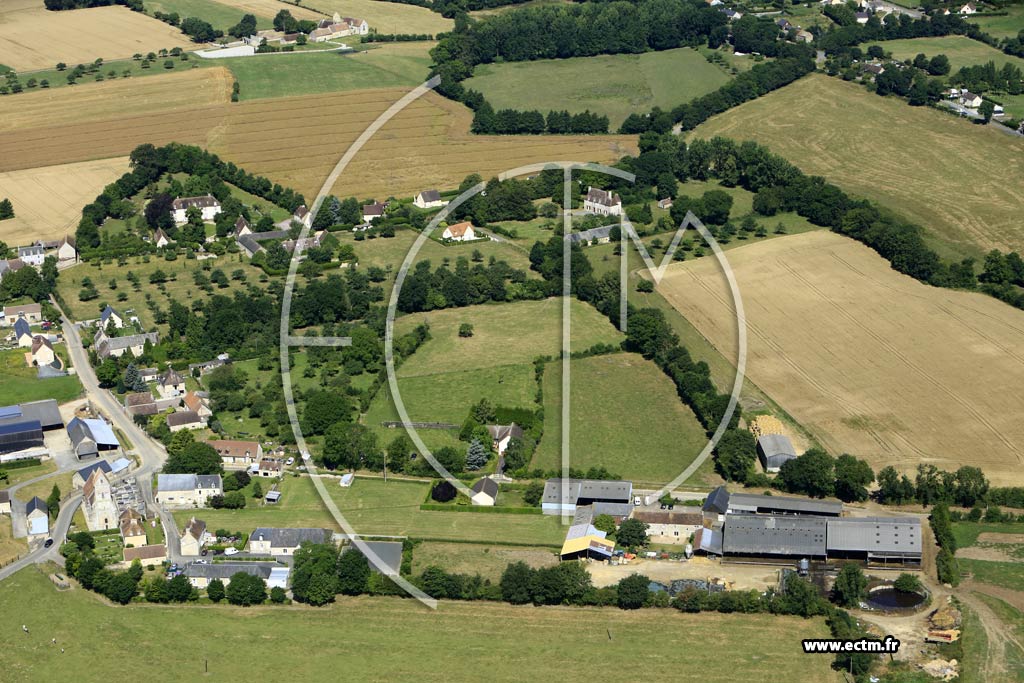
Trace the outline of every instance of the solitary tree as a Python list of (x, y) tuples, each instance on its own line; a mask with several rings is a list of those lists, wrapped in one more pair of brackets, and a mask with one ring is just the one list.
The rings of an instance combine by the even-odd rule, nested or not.
[(3, 220), (15, 217), (13, 206), (10, 200), (6, 198), (0, 201), (0, 220)]
[(643, 607), (650, 594), (649, 588), (650, 578), (640, 574), (633, 574), (619, 581), (617, 588), (617, 600), (618, 606), (622, 609), (637, 609)]
[(867, 585), (868, 581), (860, 567), (851, 563), (843, 566), (836, 579), (832, 589), (833, 600), (838, 604), (845, 607), (852, 607), (857, 605), (866, 594)]
[(893, 584), (896, 591), (907, 593), (915, 593), (922, 591), (922, 585), (920, 579), (915, 575), (908, 573), (901, 573)]
[(487, 464), (489, 454), (486, 449), (478, 439), (473, 439), (467, 450), (466, 459), (466, 469), (473, 471), (478, 470)]

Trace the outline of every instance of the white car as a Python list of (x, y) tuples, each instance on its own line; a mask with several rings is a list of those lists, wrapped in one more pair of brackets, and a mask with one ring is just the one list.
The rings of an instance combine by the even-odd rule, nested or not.
[(228, 556), (237, 554), (240, 552), (237, 548), (231, 547), (229, 547), (224, 550), (224, 555), (228, 555)]
[(294, 457), (289, 457), (286, 461), (286, 466), (290, 466), (294, 464)]

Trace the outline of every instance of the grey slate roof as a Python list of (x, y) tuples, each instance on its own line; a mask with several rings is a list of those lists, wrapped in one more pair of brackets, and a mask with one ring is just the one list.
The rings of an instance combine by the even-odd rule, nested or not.
[(757, 437), (757, 450), (762, 462), (766, 468), (779, 468), (784, 462), (797, 458), (795, 450), (789, 438), (785, 435), (773, 434), (768, 434)]
[(329, 541), (332, 535), (329, 530), (320, 528), (272, 528), (262, 527), (254, 530), (250, 536), (250, 541), (269, 541), (272, 547), (279, 548), (285, 547), (296, 548), (303, 542), (322, 543)]
[(63, 426), (63, 420), (61, 416), (56, 399), (45, 399), (43, 400), (20, 404), (23, 416), (27, 419), (38, 420), (44, 430), (50, 428)]
[(632, 503), (622, 503), (596, 502), (591, 505), (594, 516), (605, 514), (615, 517), (619, 517), (628, 518), (632, 512), (633, 508)]
[(440, 201), (441, 197), (439, 191), (435, 189), (425, 190), (420, 193), (420, 194), (424, 202), (431, 202)]
[(77, 471), (83, 480), (83, 481), (87, 481), (94, 470), (100, 470), (106, 474), (110, 473), (112, 468), (106, 460), (101, 460)]
[(43, 500), (36, 496), (31, 499), (26, 505), (26, 515), (38, 510), (45, 514), (48, 514), (48, 508), (46, 504)]
[(16, 339), (24, 335), (32, 336), (31, 327), (27, 320), (23, 318), (18, 318), (15, 322), (13, 328)]
[(730, 494), (725, 486), (719, 486), (711, 492), (711, 494), (706, 498), (702, 510), (706, 512), (721, 514), (725, 514), (728, 510)]
[(922, 535), (920, 519), (915, 517), (886, 518), (882, 517), (848, 518), (828, 519), (827, 524), (827, 550), (832, 551), (864, 551), (881, 554), (897, 554), (906, 553), (919, 555), (922, 550)]
[(729, 513), (725, 519), (723, 551), (727, 554), (758, 555), (791, 555), (824, 556), (826, 552), (826, 528), (827, 520), (817, 517), (800, 517), (789, 515), (754, 515)]
[(166, 422), (169, 426), (176, 426), (200, 423), (203, 422), (197, 412), (189, 410), (180, 411), (167, 415)]
[(168, 491), (190, 491), (197, 488), (196, 484), (197, 482), (195, 474), (157, 474), (157, 490), (161, 492)]
[(600, 500), (612, 502), (628, 502), (632, 493), (632, 482), (626, 481), (613, 481), (553, 478), (546, 481), (542, 503), (554, 504), (575, 505), (579, 499), (592, 500)]
[(471, 489), (474, 494), (482, 492), (494, 499), (497, 499), (499, 488), (498, 482), (488, 477), (485, 477), (476, 482)]
[(77, 455), (80, 457), (84, 455), (94, 455), (98, 453), (98, 445), (87, 424), (82, 420), (78, 418), (74, 418), (67, 424), (67, 431)]
[(197, 484), (197, 488), (206, 489), (222, 489), (222, 476), (214, 474), (216, 475), (196, 475)]
[(233, 563), (191, 564), (187, 566), (184, 572), (185, 576), (192, 578), (222, 579), (220, 580), (230, 579), (234, 574), (241, 572), (262, 578), (266, 580), (270, 577), (271, 569), (280, 565), (268, 563), (246, 562)]
[(614, 226), (604, 226), (569, 234), (564, 238), (573, 243), (588, 243), (597, 239), (605, 239), (610, 237), (610, 232)]
[(733, 512), (782, 512), (795, 514), (837, 516), (841, 515), (843, 508), (842, 503), (784, 496), (771, 496), (758, 494), (734, 493), (729, 496), (728, 505), (729, 510)]

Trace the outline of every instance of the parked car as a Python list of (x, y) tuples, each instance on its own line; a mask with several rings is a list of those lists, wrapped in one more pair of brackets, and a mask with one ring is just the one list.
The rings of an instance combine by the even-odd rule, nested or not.
[(47, 538), (44, 543), (44, 548), (49, 548), (54, 544), (54, 540), (51, 538)]
[(294, 464), (294, 457), (289, 457), (286, 461), (285, 465), (290, 466)]
[(234, 555), (239, 553), (240, 552), (237, 548), (231, 547), (224, 549), (224, 555)]

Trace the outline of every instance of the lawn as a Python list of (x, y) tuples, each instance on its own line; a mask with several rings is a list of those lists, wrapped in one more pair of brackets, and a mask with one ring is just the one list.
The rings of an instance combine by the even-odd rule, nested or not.
[[(828, 637), (824, 620), (760, 615), (683, 614), (675, 610), (622, 611), (609, 608), (537, 608), (488, 603), (443, 602), (436, 611), (402, 598), (342, 598), (327, 608), (152, 606), (111, 607), (86, 590), (59, 593), (41, 572), (30, 567), (0, 584), (6, 624), (28, 624), (30, 635), (10, 634), (4, 652), (5, 669), (11, 680), (79, 680), (84, 682), (135, 679), (170, 681), (209, 675), (228, 680), (294, 678), (298, 672), (309, 681), (337, 680), (341, 670), (346, 680), (479, 681), (481, 670), (494, 681), (521, 681), (550, 675), (556, 669), (562, 681), (587, 681), (607, 675), (610, 664), (642, 656), (644, 675), (650, 679), (713, 683), (768, 679), (783, 669), (792, 683), (816, 683), (842, 680), (829, 667), (832, 657), (802, 657), (800, 638)], [(716, 643), (715, 666), (708, 666), (707, 642)], [(494, 643), (507, 641), (514, 634), (515, 656)], [(110, 652), (111, 643), (117, 643), (117, 656), (97, 656), (97, 652)], [(64, 653), (50, 643), (55, 637)], [(791, 666), (798, 656), (802, 666)]]
[(465, 82), (466, 87), (482, 92), (495, 108), (537, 109), (545, 113), (553, 109), (577, 112), (588, 110), (609, 116), (611, 130), (615, 130), (630, 113), (649, 111), (654, 105), (667, 109), (715, 90), (731, 79), (726, 70), (709, 62), (697, 51), (688, 47), (634, 55), (617, 55), (484, 65), (477, 67), (472, 78)]
[(53, 476), (25, 486), (17, 491), (15, 495), (19, 500), (26, 503), (36, 496), (45, 501), (48, 497), (54, 485), (57, 485), (61, 493), (62, 497), (66, 497), (72, 490), (72, 480), (73, 472), (62, 472)]
[(26, 552), (28, 548), (24, 539), (15, 539), (13, 536), (12, 521), (10, 515), (0, 516), (0, 567), (10, 563)]
[[(995, 662), (996, 666), (1004, 665), (1012, 677), (1003, 680), (1012, 681), (1019, 683), (1024, 682), (1024, 648), (1021, 644), (1024, 640), (1024, 614), (1018, 609), (1001, 599), (979, 592), (973, 594), (991, 609), (1002, 623), (998, 625), (1006, 628), (1005, 658), (1003, 662)], [(979, 671), (989, 671), (992, 667), (983, 667), (981, 660), (976, 663)], [(971, 679), (962, 678), (963, 683), (971, 683)], [(970, 652), (965, 649), (965, 660)], [(981, 625), (977, 624), (980, 630)]]
[(466, 574), (478, 574), (494, 582), (500, 581), (501, 575), (510, 563), (522, 561), (535, 568), (558, 564), (558, 556), (553, 551), (526, 547), (500, 546), (460, 543), (424, 542), (417, 545), (413, 552), (413, 575), (419, 574), (428, 566), (438, 566), (450, 572)]
[(1024, 28), (1024, 6), (1008, 4), (1001, 9), (1008, 14), (1004, 16), (990, 16), (978, 15), (970, 17), (968, 21), (978, 25), (984, 31), (998, 38), (1016, 37)]
[(958, 562), (962, 571), (971, 573), (975, 581), (1018, 591), (1024, 591), (1024, 564), (1017, 562), (1000, 562), (962, 558), (958, 558)]
[(1005, 534), (1024, 534), (1024, 522), (1016, 523), (982, 523), (961, 522), (953, 524), (953, 532), (958, 548), (966, 548), (976, 544), (980, 535), (984, 533)]
[[(570, 463), (573, 468), (586, 469), (592, 466), (603, 466), (616, 475), (642, 483), (661, 485), (676, 477), (697, 455), (706, 443), (705, 433), (690, 409), (681, 403), (671, 382), (653, 363), (635, 354), (620, 353), (571, 361), (570, 374), (572, 402), (570, 414)], [(549, 470), (561, 468), (561, 362), (547, 364), (544, 379), (545, 432), (532, 462), (533, 466)]]
[(852, 194), (872, 199), (925, 227), (929, 242), (946, 258), (979, 257), (992, 248), (1011, 250), (1024, 248), (1024, 233), (1019, 220), (1019, 209), (1024, 198), (1019, 186), (1004, 179), (1024, 176), (1024, 141), (983, 126), (977, 126), (935, 110), (909, 106), (900, 99), (879, 97), (857, 85), (814, 73), (790, 85), (717, 116), (698, 127), (691, 137), (727, 136), (738, 140), (753, 139), (793, 162), (808, 174), (820, 174)]
[(388, 44), (368, 50), (346, 53), (322, 53), (262, 56), (222, 60), (232, 71), (240, 85), (240, 97), (242, 101), (259, 99), (387, 87), (409, 87), (421, 84), (428, 77), (431, 61), (428, 54), (433, 42)]
[(0, 402), (7, 404), (21, 403), (53, 398), (60, 404), (78, 397), (82, 392), (81, 384), (75, 375), (43, 379), (37, 379), (37, 368), (26, 365), (25, 356), (26, 349), (21, 348), (0, 352)]
[[(242, 9), (234, 7), (212, 0), (151, 0), (145, 4), (146, 13), (152, 15), (158, 11), (168, 14), (176, 12), (181, 17), (197, 17), (209, 23), (215, 28), (225, 32), (239, 22), (245, 13)], [(272, 17), (255, 14), (258, 29), (269, 29), (273, 27)]]
[[(539, 301), (525, 301), (501, 304), (487, 304), (404, 316), (396, 321), (396, 335), (401, 335), (423, 321), (429, 322), (431, 339), (424, 344), (400, 368), (399, 377), (409, 377), (532, 362), (537, 357), (543, 355), (556, 356), (560, 353), (563, 309), (563, 299), (550, 298)], [(599, 343), (618, 345), (624, 337), (606, 318), (590, 305), (572, 298), (570, 322), (572, 351), (580, 351)], [(458, 337), (459, 326), (464, 323), (473, 324), (473, 337)]]
[(11, 469), (0, 464), (0, 470), (5, 470), (8, 475), (7, 480), (3, 482), (0, 488), (8, 488), (24, 481), (55, 472), (57, 468), (56, 461), (51, 458), (35, 466)]
[[(932, 37), (887, 41), (878, 43), (886, 53), (890, 51), (895, 59), (902, 60), (913, 59), (918, 53), (923, 53), (930, 58), (938, 54), (944, 54), (949, 58), (952, 72), (955, 73), (960, 67), (984, 64), (991, 61), (995, 62), (998, 69), (1005, 63), (1012, 63), (1024, 70), (1024, 59), (1008, 55), (998, 49), (981, 42), (962, 36), (951, 35), (944, 37)], [(1020, 26), (1024, 30), (1024, 23)]]
[[(341, 488), (335, 478), (325, 478), (324, 482), (332, 498), (355, 531), (363, 535), (403, 535), (415, 538), (490, 543), (497, 539), (510, 543), (553, 546), (561, 545), (565, 530), (553, 516), (426, 511), (420, 510), (430, 484), (392, 479), (386, 483), (381, 479), (359, 478), (351, 488)], [(245, 510), (210, 510), (176, 512), (175, 516), (180, 528), (195, 514), (206, 521), (209, 528), (228, 528), (248, 531), (259, 526), (284, 527), (320, 527), (338, 529), (308, 477), (286, 477), (281, 484), (283, 495), (279, 504), (259, 506), (250, 500)]]

